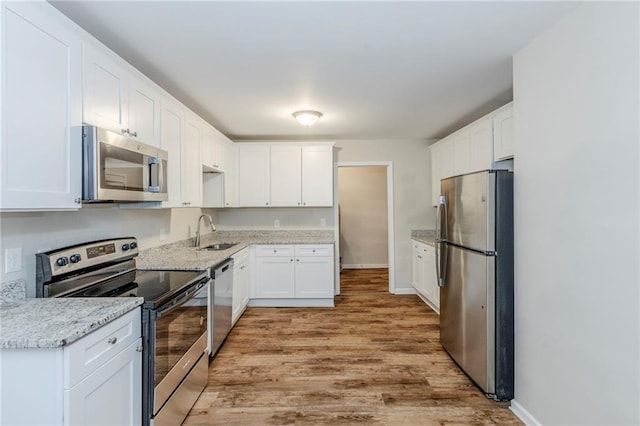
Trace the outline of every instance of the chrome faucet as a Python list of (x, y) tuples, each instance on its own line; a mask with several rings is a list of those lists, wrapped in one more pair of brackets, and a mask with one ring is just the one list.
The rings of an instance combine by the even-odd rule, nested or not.
[(208, 219), (210, 227), (212, 232), (216, 231), (215, 225), (214, 227), (213, 221), (210, 215), (206, 214), (202, 214), (198, 219), (197, 228), (194, 246), (199, 248), (200, 244), (201, 237), (200, 230), (200, 225), (201, 221), (203, 218)]

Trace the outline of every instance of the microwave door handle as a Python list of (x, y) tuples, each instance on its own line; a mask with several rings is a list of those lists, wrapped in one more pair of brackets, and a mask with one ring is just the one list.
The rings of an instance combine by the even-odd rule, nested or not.
[(161, 165), (161, 160), (155, 157), (150, 157), (148, 160), (148, 180), (149, 178), (148, 187), (148, 192), (160, 192), (161, 187), (159, 181), (159, 176)]

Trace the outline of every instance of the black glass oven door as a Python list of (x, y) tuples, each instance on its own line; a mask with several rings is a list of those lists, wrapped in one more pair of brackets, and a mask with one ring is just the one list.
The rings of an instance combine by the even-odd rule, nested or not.
[(154, 338), (155, 342), (154, 365), (153, 375), (155, 384), (154, 413), (159, 410), (182, 380), (196, 363), (200, 357), (207, 349), (207, 331), (208, 299), (209, 285), (207, 284), (196, 292), (183, 294), (167, 304), (165, 308), (160, 307), (155, 316)]

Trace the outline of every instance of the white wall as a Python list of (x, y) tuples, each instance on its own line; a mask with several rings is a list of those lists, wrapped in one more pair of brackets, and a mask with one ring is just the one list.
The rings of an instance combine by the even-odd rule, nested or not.
[(640, 361), (639, 256), (639, 36), (639, 3), (597, 3), (587, 2), (550, 28), (514, 57), (515, 192), (516, 284), (516, 406), (525, 410), (536, 420), (547, 425), (570, 424), (636, 425), (640, 423), (639, 365)]
[(366, 167), (340, 167), (338, 171), (338, 185), (340, 212), (340, 256), (345, 267), (388, 267), (388, 225), (387, 202), (387, 168), (378, 166), (368, 166)]
[(430, 206), (431, 196), (431, 183), (430, 160), (428, 144), (425, 140), (350, 140), (336, 142), (336, 162), (391, 161), (393, 164), (394, 200), (395, 286), (397, 292), (411, 292), (411, 261), (412, 249), (410, 239), (412, 229), (433, 229), (435, 219), (435, 210)]
[[(35, 253), (92, 240), (125, 236), (134, 236), (138, 238), (139, 248), (143, 249), (185, 239), (195, 236), (197, 220), (201, 213), (199, 208), (154, 210), (150, 209), (140, 210), (121, 209), (115, 205), (85, 207), (76, 212), (0, 213), (0, 253), (0, 282), (23, 278), (27, 280), (27, 297), (35, 297)], [(22, 271), (8, 274), (4, 274), (4, 249), (22, 247)], [(161, 227), (165, 232), (165, 240), (160, 239)], [(215, 211), (207, 211), (213, 214), (214, 224), (216, 220)]]

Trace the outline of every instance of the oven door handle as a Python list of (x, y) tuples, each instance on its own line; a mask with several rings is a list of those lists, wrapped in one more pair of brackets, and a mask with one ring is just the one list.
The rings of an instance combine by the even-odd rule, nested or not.
[(156, 318), (159, 318), (169, 313), (180, 306), (187, 301), (193, 298), (198, 292), (202, 288), (208, 283), (208, 279), (200, 282), (193, 287), (193, 288), (186, 291), (166, 305), (161, 309), (156, 312)]

